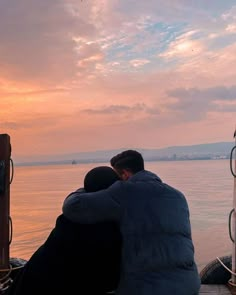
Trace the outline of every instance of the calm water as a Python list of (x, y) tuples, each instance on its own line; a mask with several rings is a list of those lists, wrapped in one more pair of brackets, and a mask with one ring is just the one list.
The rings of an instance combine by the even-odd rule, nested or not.
[[(150, 170), (156, 173), (161, 177), (163, 181), (172, 185), (184, 192), (188, 201), (190, 209), (193, 238), (195, 246), (196, 259), (199, 269), (209, 262), (217, 256), (227, 255), (231, 253), (231, 244), (228, 233), (228, 214), (232, 208), (233, 198), (233, 178), (230, 173), (229, 166), (229, 161), (224, 160), (214, 161), (195, 161), (173, 162), (150, 162), (146, 164), (146, 169)], [(16, 257), (28, 259), (32, 254), (44, 241), (53, 227), (57, 216), (61, 213), (61, 209), (64, 198), (72, 191), (82, 186), (84, 176), (88, 170), (100, 164), (83, 164), (81, 165), (49, 166), (21, 167), (15, 167), (13, 183), (11, 185), (11, 214), (13, 221), (13, 239), (10, 250), (11, 257)]]

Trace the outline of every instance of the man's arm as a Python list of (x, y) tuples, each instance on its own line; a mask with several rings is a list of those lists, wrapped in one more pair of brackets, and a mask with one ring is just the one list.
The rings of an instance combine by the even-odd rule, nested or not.
[(86, 193), (86, 190), (84, 188), (80, 188), (75, 191), (69, 194), (64, 201), (64, 203), (66, 199), (67, 199), (72, 195), (76, 193), (81, 193), (79, 194)]
[(90, 193), (85, 193), (78, 190), (70, 194), (64, 201), (62, 210), (64, 215), (69, 219), (74, 222), (87, 223), (93, 223), (105, 221), (110, 220), (119, 220), (121, 213), (121, 208), (119, 202), (113, 198), (113, 192), (119, 191), (119, 186), (113, 185), (110, 188), (96, 192)]

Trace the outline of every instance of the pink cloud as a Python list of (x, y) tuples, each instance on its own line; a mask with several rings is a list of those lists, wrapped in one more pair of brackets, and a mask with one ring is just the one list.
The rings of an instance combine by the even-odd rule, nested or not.
[(14, 0), (5, 4), (1, 4), (1, 6), (7, 6), (0, 9), (0, 16), (1, 22), (0, 31), (1, 45), (0, 49), (1, 75), (10, 80), (19, 80), (31, 82), (35, 81), (47, 84), (63, 83), (73, 77), (76, 73), (77, 55), (74, 49), (76, 45), (72, 38), (74, 35), (87, 36), (94, 34), (95, 30), (94, 26), (84, 21), (80, 18), (76, 18), (69, 14), (64, 7), (64, 1), (58, 0), (52, 2), (44, 0), (40, 1), (18, 1)]
[(131, 60), (130, 63), (133, 67), (141, 67), (151, 62), (149, 61), (151, 60), (145, 59), (133, 59), (135, 60)]
[[(155, 147), (173, 144), (194, 143), (226, 139), (235, 122), (235, 105), (233, 96), (231, 101), (207, 99), (206, 89), (214, 89), (219, 94), (220, 88), (229, 89), (235, 85), (236, 65), (236, 44), (233, 39), (235, 21), (233, 10), (225, 11), (225, 16), (221, 17), (219, 2), (213, 1), (202, 2), (196, 7), (194, 2), (184, 1), (120, 1), (116, 0), (84, 1), (18, 1), (5, 1), (6, 9), (0, 9), (1, 24), (0, 29), (1, 44), (0, 51), (0, 60), (2, 67), (0, 75), (0, 105), (1, 131), (11, 133), (15, 153), (19, 155), (28, 154), (52, 153), (56, 150), (62, 152), (70, 152), (120, 147)], [(187, 96), (194, 88), (201, 98), (188, 99)], [(177, 97), (172, 92), (177, 89), (189, 89)], [(214, 9), (220, 15), (212, 17), (208, 12)], [(224, 43), (225, 36), (228, 42)]]
[(187, 58), (191, 58), (195, 56), (201, 55), (206, 49), (203, 42), (194, 39), (194, 35), (198, 32), (196, 31), (190, 31), (186, 33), (185, 33), (177, 38), (172, 42), (170, 44), (168, 50), (158, 56), (168, 58), (177, 58), (182, 57)]

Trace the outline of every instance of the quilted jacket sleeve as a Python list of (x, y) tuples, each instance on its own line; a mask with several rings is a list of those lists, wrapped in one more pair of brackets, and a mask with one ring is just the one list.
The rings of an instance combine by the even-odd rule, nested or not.
[(86, 223), (88, 224), (110, 220), (118, 221), (120, 219), (121, 211), (121, 207), (119, 202), (119, 198), (113, 196), (119, 195), (120, 186), (115, 184), (110, 187), (110, 188), (96, 192), (91, 193), (87, 193), (82, 190), (78, 190), (70, 194), (64, 201), (62, 209), (64, 215), (73, 222)]

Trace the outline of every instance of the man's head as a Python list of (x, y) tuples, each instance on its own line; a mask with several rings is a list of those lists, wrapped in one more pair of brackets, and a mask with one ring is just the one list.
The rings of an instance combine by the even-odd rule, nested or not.
[(93, 192), (108, 188), (110, 186), (116, 181), (120, 179), (119, 178), (115, 171), (110, 167), (104, 166), (99, 166), (90, 170), (86, 175), (84, 179), (84, 189), (88, 192)]
[(110, 162), (111, 165), (117, 173), (123, 180), (127, 180), (129, 177), (138, 172), (144, 170), (144, 161), (142, 155), (138, 152), (134, 150), (127, 150), (118, 154), (111, 159)]

